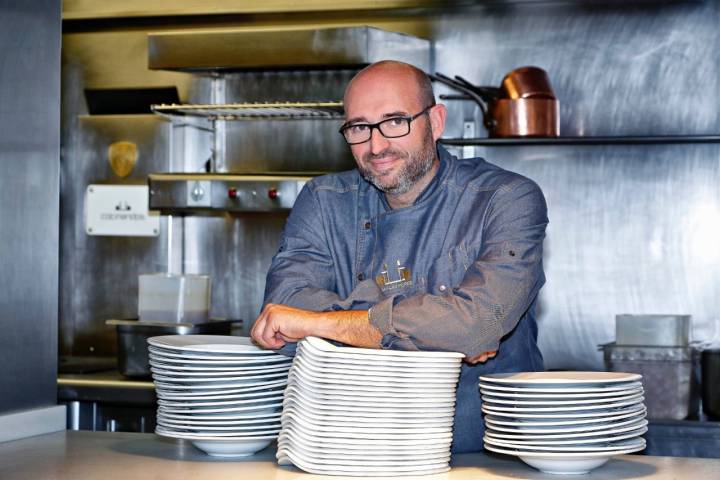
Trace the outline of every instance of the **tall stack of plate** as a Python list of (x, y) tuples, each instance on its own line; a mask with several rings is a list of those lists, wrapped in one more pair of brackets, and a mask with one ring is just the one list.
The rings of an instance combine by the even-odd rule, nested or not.
[(530, 465), (546, 473), (563, 474), (586, 473), (608, 461), (612, 456), (640, 451), (645, 448), (645, 440), (640, 436), (647, 431), (646, 411), (640, 375), (615, 372), (527, 372), (508, 374), (497, 374), (479, 377), (486, 427), (485, 448), (490, 451), (517, 456)]
[(310, 473), (336, 475), (375, 476), (417, 475), (449, 471), (450, 450), (455, 403), (455, 393), (463, 354), (451, 352), (408, 352), (342, 347), (338, 347), (319, 338), (309, 337), (299, 343), (285, 394), (277, 456), (280, 465), (292, 464)]
[(283, 395), (292, 359), (255, 346), (247, 337), (200, 335), (173, 335), (148, 338), (150, 363), (158, 400), (157, 424), (156, 433), (163, 436), (189, 440), (198, 448), (213, 456), (233, 457), (250, 455), (266, 447), (277, 437), (280, 430), (280, 413)]

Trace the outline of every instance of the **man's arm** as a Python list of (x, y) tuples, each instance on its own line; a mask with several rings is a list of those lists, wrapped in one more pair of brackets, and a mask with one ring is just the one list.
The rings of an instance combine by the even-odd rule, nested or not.
[(315, 312), (277, 304), (267, 304), (253, 326), (251, 336), (263, 347), (275, 349), (282, 347), (286, 342), (295, 342), (307, 336), (316, 336), (338, 341), (349, 345), (368, 348), (380, 348), (380, 342), (382, 335), (379, 330), (370, 324), (367, 310)]
[(387, 297), (369, 310), (369, 320), (383, 335), (383, 348), (428, 350), (452, 350), (465, 353), (470, 360), (499, 349), (500, 339), (514, 329), (533, 301), (544, 282), (542, 263), (542, 245), (548, 220), (545, 200), (538, 186), (529, 180), (521, 179), (497, 190), (490, 203), (484, 220), (482, 245), (478, 256), (468, 269), (461, 283), (455, 288), (449, 288), (444, 292), (430, 293), (408, 297)]

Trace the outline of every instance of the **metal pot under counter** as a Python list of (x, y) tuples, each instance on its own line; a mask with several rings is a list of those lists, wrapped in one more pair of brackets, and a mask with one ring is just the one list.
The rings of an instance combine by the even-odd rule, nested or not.
[[(242, 478), (284, 480), (337, 478), (303, 473), (294, 467), (279, 467), (275, 460), (275, 449), (271, 446), (255, 455), (241, 459), (221, 460), (211, 458), (185, 442), (168, 440), (149, 434), (106, 432), (70, 432), (53, 433), (0, 444), (0, 476), (5, 480), (52, 478), (58, 480), (87, 480), (101, 478), (108, 480), (124, 480), (128, 478), (149, 478), (181, 480), (213, 479), (218, 480)], [(708, 459), (622, 455), (595, 471), (583, 477), (588, 479), (613, 478), (644, 478), (656, 480), (667, 480), (681, 478), (720, 478), (720, 459)], [(484, 453), (454, 455), (452, 462), (452, 470), (448, 473), (422, 477), (427, 479), (460, 480), (478, 479), (495, 480), (512, 478), (545, 479), (547, 475), (528, 467), (514, 458)]]

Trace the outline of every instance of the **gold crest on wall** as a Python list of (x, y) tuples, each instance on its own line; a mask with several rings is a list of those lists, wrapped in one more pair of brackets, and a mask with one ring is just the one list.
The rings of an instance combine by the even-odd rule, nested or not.
[(118, 176), (123, 178), (129, 175), (136, 165), (138, 155), (136, 143), (125, 141), (119, 141), (111, 144), (108, 148), (108, 161), (113, 172)]

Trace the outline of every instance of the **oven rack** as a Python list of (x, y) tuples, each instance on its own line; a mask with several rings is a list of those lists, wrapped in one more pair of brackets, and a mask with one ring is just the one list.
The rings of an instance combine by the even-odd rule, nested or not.
[(286, 102), (252, 103), (208, 104), (157, 104), (151, 106), (153, 112), (160, 115), (179, 116), (190, 116), (206, 118), (208, 120), (242, 120), (265, 119), (342, 119), (344, 113), (343, 102)]

